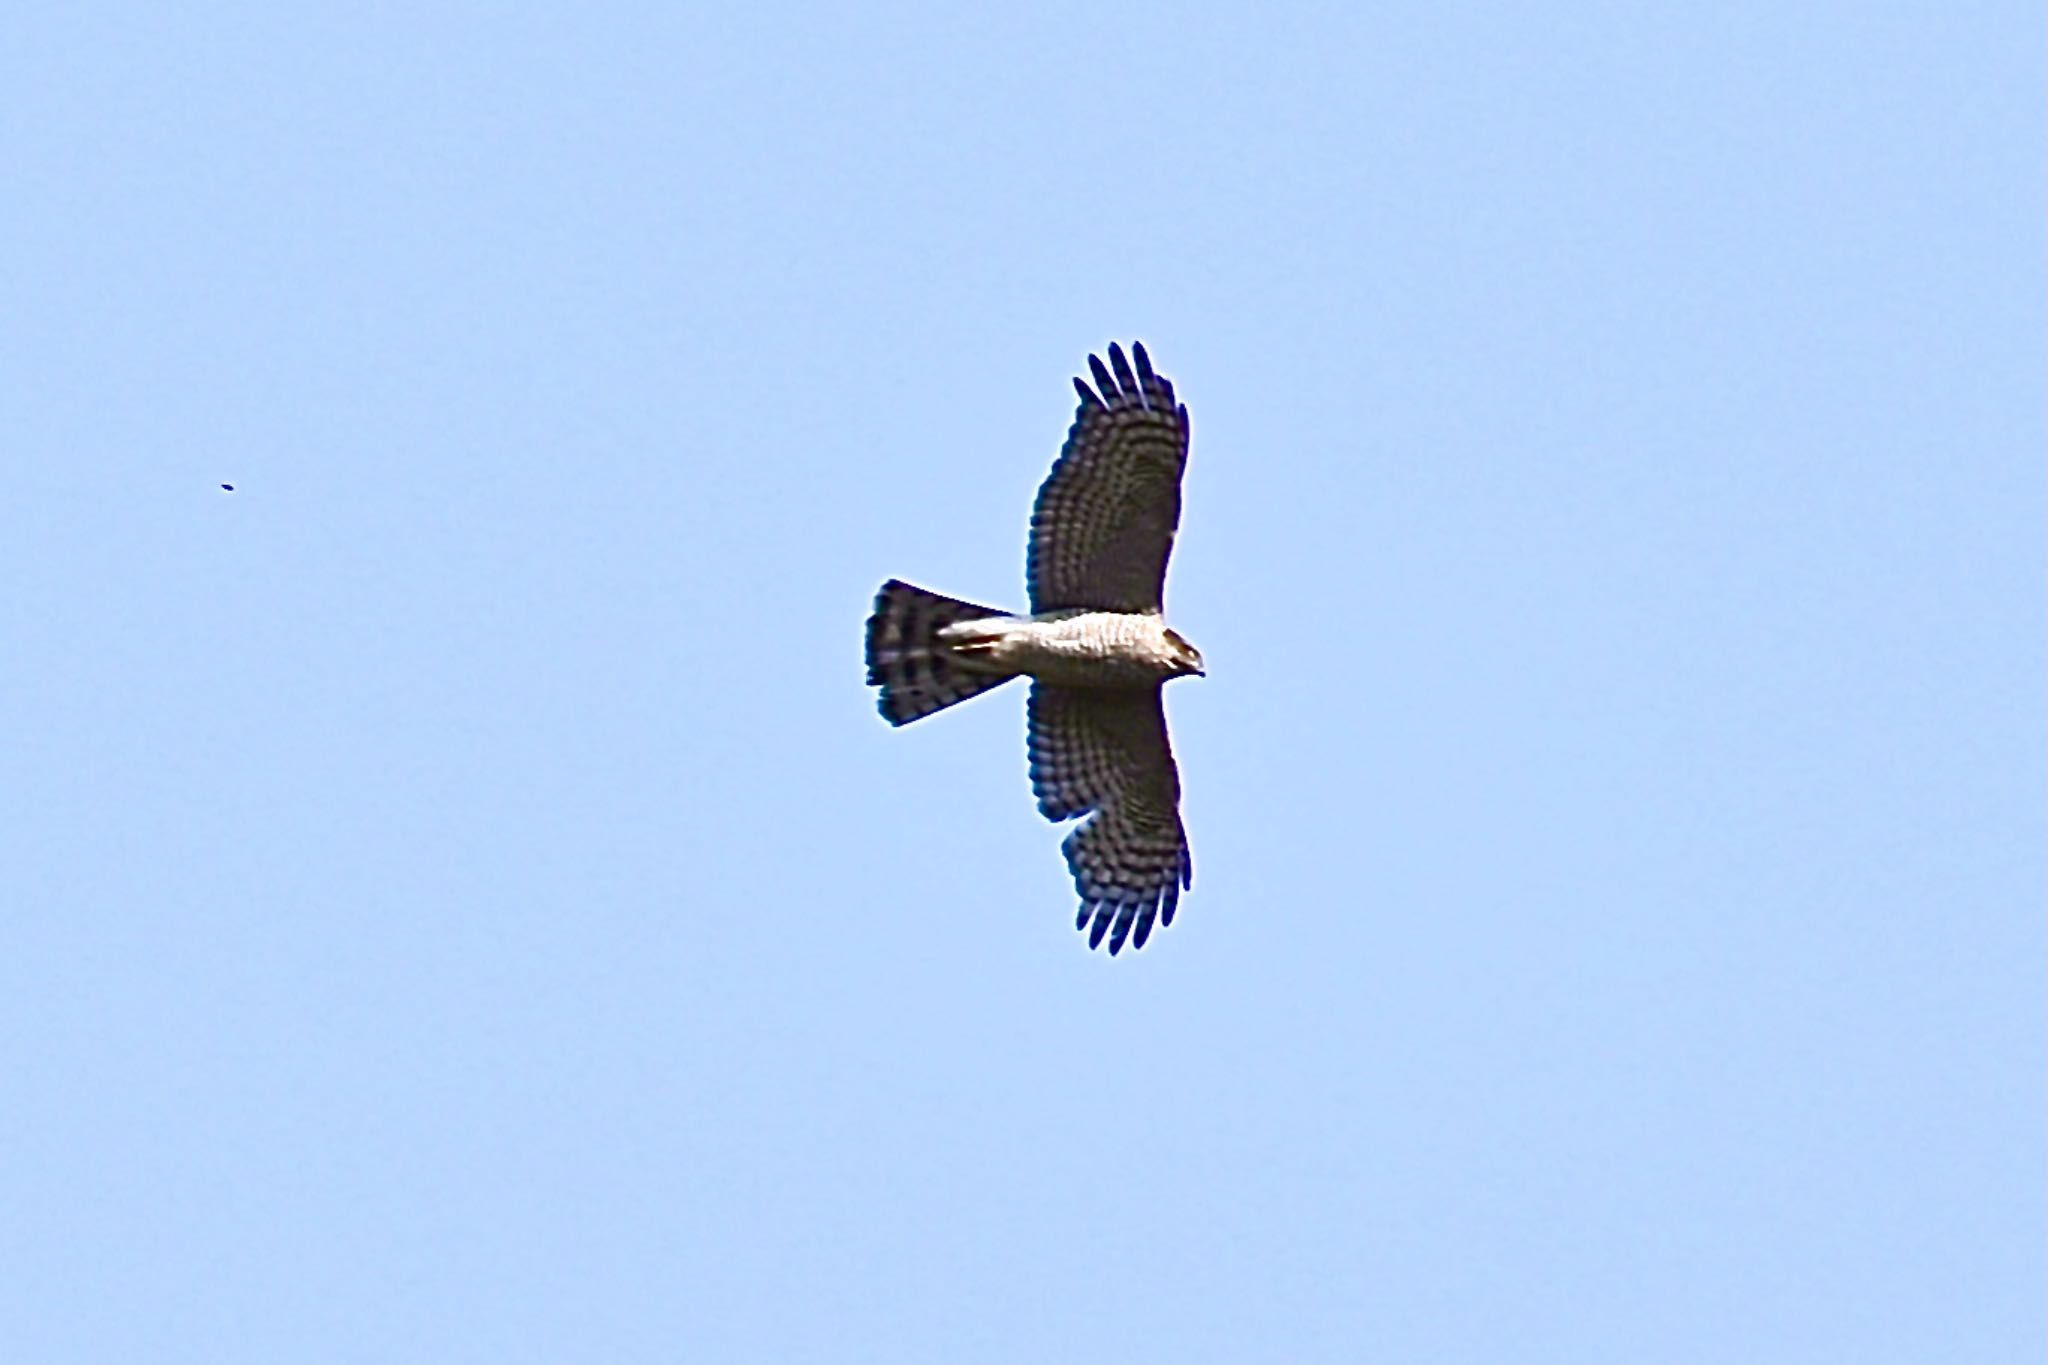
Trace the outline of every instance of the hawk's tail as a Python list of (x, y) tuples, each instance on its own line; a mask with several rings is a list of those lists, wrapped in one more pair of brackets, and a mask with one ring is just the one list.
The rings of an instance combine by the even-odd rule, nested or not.
[(867, 625), (866, 654), (868, 684), (880, 686), (879, 711), (893, 725), (903, 725), (991, 688), (1017, 675), (970, 670), (934, 638), (939, 630), (954, 623), (1007, 615), (998, 610), (953, 599), (892, 579), (881, 587)]

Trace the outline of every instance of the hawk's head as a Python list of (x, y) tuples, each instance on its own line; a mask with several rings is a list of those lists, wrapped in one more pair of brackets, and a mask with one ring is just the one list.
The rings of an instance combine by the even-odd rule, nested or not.
[(1164, 634), (1177, 669), (1177, 675), (1187, 675), (1204, 676), (1203, 660), (1199, 651), (1175, 631), (1168, 629)]

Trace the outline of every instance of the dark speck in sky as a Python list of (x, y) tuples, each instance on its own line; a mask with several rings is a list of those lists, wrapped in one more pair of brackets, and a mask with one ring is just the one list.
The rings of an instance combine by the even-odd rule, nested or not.
[(224, 483), (219, 486), (226, 491), (234, 491), (234, 485), (225, 483)]

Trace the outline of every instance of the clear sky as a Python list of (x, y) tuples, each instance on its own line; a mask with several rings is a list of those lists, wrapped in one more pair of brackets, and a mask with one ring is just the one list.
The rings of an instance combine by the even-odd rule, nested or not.
[[(0, 1360), (32, 1362), (1330, 1361), (1572, 1365), (2038, 1361), (2048, 1347), (2044, 967), (2044, 40), (2038, 3), (1773, 3), (1256, 6), (37, 5), (3, 21), (0, 758)], [(1090, 350), (1138, 338), (1191, 406), (1194, 441), (1167, 609), (1210, 666), (1167, 692), (1198, 876), (1174, 926), (1113, 962), (1075, 933), (1069, 877), (1026, 784), (1020, 687), (892, 732), (862, 684), (861, 623), (883, 578), (1021, 606), (1025, 522)]]

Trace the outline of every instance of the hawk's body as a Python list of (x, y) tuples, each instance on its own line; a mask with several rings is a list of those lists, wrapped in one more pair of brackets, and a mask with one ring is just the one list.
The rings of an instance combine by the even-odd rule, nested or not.
[(936, 637), (965, 668), (1008, 675), (1027, 674), (1041, 682), (1087, 687), (1153, 685), (1187, 671), (1158, 614), (1068, 610), (1025, 617), (996, 617), (958, 623), (941, 628)]
[(1078, 927), (1089, 927), (1091, 948), (1107, 934), (1113, 955), (1134, 932), (1133, 947), (1143, 947), (1155, 922), (1170, 924), (1180, 891), (1191, 885), (1191, 860), (1178, 810), (1179, 787), (1159, 693), (1167, 679), (1202, 672), (1201, 655), (1162, 622), (1163, 580), (1179, 515), (1181, 474), (1188, 448), (1188, 416), (1139, 344), (1133, 347), (1136, 370), (1113, 344), (1109, 367), (1090, 356), (1096, 388), (1076, 379), (1081, 401), (1065, 447), (1040, 492), (1032, 519), (1027, 572), (1033, 614), (1018, 617), (891, 580), (881, 589), (867, 629), (868, 681), (881, 687), (880, 710), (892, 724), (906, 724), (1019, 675), (1034, 678), (1028, 711), (1032, 781), (1042, 813), (1055, 820), (1091, 815), (1062, 845), (1082, 899)]

